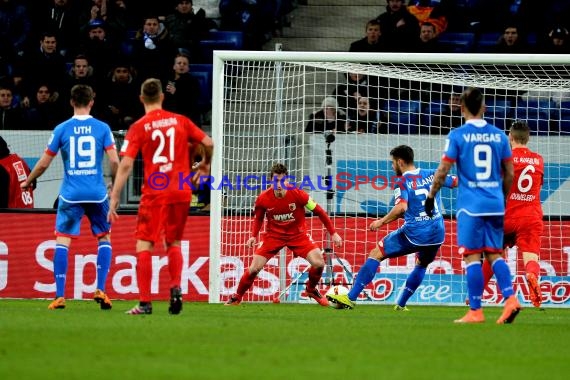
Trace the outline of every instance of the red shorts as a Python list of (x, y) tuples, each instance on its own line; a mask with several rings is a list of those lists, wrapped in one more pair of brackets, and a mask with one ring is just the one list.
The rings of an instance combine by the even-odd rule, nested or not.
[(518, 218), (516, 219), (505, 219), (504, 228), (504, 245), (511, 247), (515, 245), (518, 247), (518, 252), (527, 252), (539, 254), (541, 245), (541, 237), (543, 233), (543, 220), (529, 220), (529, 218)]
[(178, 202), (180, 203), (154, 205), (141, 203), (138, 212), (135, 236), (138, 240), (149, 241), (155, 243), (161, 242), (164, 233), (164, 242), (171, 243), (177, 240), (181, 240), (188, 215), (189, 206), (189, 202)]
[(293, 251), (294, 256), (298, 256), (306, 259), (307, 254), (314, 249), (319, 249), (319, 247), (313, 240), (310, 234), (301, 234), (289, 237), (285, 236), (274, 236), (266, 234), (263, 234), (260, 243), (255, 251), (255, 254), (265, 257), (269, 260), (283, 248), (286, 247)]

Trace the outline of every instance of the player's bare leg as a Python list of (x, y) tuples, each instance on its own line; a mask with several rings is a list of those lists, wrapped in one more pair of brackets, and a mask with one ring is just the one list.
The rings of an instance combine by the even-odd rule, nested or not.
[(311, 264), (311, 268), (309, 270), (309, 278), (306, 284), (306, 292), (308, 297), (313, 299), (317, 302), (322, 306), (328, 306), (328, 300), (323, 296), (320, 293), (316, 287), (320, 280), (324, 269), (325, 263), (321, 253), (320, 249), (313, 249), (308, 253), (306, 257), (307, 261)]

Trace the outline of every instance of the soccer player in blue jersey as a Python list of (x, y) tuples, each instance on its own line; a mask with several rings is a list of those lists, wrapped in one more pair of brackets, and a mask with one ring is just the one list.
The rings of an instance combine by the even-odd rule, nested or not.
[(90, 220), (92, 234), (98, 239), (97, 272), (97, 288), (93, 299), (100, 304), (101, 309), (112, 309), (111, 301), (105, 292), (105, 285), (111, 261), (112, 252), (110, 240), (110, 224), (107, 220), (109, 205), (107, 190), (103, 174), (103, 155), (107, 152), (113, 179), (119, 164), (119, 160), (113, 136), (108, 125), (92, 117), (90, 111), (94, 103), (94, 93), (91, 87), (84, 85), (76, 85), (71, 90), (71, 98), (70, 102), (74, 109), (74, 116), (56, 127), (51, 136), (46, 149), (25, 182), (21, 186), (26, 188), (47, 170), (60, 149), (64, 167), (64, 176), (60, 192), (56, 220), (56, 245), (54, 257), (54, 273), (56, 288), (56, 296), (54, 301), (49, 304), (48, 309), (65, 309), (64, 294), (68, 261), (68, 253), (71, 239), (79, 235), (81, 219), (85, 215)]
[[(427, 216), (424, 210), (424, 203), (429, 192), (435, 171), (416, 168), (414, 162), (414, 153), (412, 147), (401, 145), (391, 149), (392, 166), (399, 179), (394, 188), (395, 205), (387, 215), (371, 223), (370, 228), (374, 232), (383, 226), (403, 216), (405, 221), (404, 225), (383, 238), (370, 253), (368, 259), (361, 268), (348, 295), (326, 295), (330, 302), (341, 304), (346, 308), (351, 309), (355, 306), (355, 301), (364, 288), (373, 280), (381, 261), (414, 253), (416, 254), (416, 265), (408, 276), (403, 290), (394, 308), (397, 311), (407, 311), (406, 304), (408, 300), (419, 286), (424, 278), (427, 266), (433, 261), (445, 237), (444, 222), (439, 207), (435, 206), (433, 216)], [(444, 186), (452, 188), (457, 186), (457, 178), (448, 174), (444, 180)], [(441, 202), (438, 194), (437, 199), (437, 206)]]
[(434, 200), (448, 173), (455, 162), (459, 180), (457, 203), (458, 246), (466, 264), (466, 270), (469, 304), (470, 309), (464, 317), (454, 321), (458, 323), (479, 323), (485, 320), (481, 306), (481, 301), (484, 289), (481, 257), (482, 253), (492, 266), (499, 287), (506, 301), (502, 314), (497, 321), (498, 324), (512, 323), (521, 308), (513, 290), (510, 271), (501, 255), (503, 248), (503, 232), (505, 201), (510, 190), (514, 174), (512, 155), (508, 139), (503, 131), (482, 119), (485, 108), (482, 94), (480, 90), (472, 88), (465, 91), (461, 98), (461, 108), (466, 124), (451, 131), (447, 137), (445, 151), (434, 178), (425, 206), (428, 216), (434, 209)]

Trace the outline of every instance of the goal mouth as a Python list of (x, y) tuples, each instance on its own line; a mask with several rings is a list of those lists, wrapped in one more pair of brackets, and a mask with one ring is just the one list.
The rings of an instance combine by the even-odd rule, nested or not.
[[(540, 257), (543, 280), (550, 290), (544, 292), (544, 306), (570, 306), (570, 292), (560, 290), (570, 278), (570, 237), (563, 232), (569, 228), (570, 155), (566, 147), (570, 142), (570, 72), (567, 57), (538, 55), (455, 54), (397, 54), (220, 51), (214, 54), (213, 138), (217, 145), (211, 175), (242, 185), (212, 191), (210, 283), (210, 302), (222, 302), (236, 290), (239, 279), (251, 261), (253, 250), (243, 245), (250, 236), (252, 219), (251, 212), (256, 198), (264, 188), (271, 163), (280, 162), (287, 166), (296, 183), (327, 211), (345, 242), (341, 249), (334, 248), (319, 219), (307, 213), (307, 228), (328, 261), (319, 289), (326, 290), (331, 284), (351, 284), (377, 240), (402, 224), (395, 221), (377, 233), (369, 230), (370, 223), (393, 207), (393, 187), (390, 180), (395, 175), (389, 152), (395, 145), (406, 144), (414, 149), (416, 167), (437, 168), (450, 129), (463, 123), (457, 97), (467, 87), (483, 88), (486, 106), (485, 119), (506, 132), (514, 120), (526, 120), (531, 130), (530, 149), (541, 154), (545, 162), (544, 183), (540, 194), (545, 226)], [(455, 219), (457, 192), (444, 189), (441, 194), (446, 230), (445, 240), (435, 261), (429, 266), (425, 279), (409, 302), (420, 304), (464, 304), (466, 289), (462, 259), (457, 247)], [(270, 260), (243, 298), (244, 302), (272, 302), (277, 296), (281, 302), (314, 302), (304, 294), (307, 262), (286, 249)], [(358, 302), (393, 304), (415, 264), (414, 254), (383, 262), (372, 282)], [(507, 254), (519, 300), (529, 302), (529, 291), (519, 251), (513, 247)], [(495, 305), (502, 300), (495, 282), (484, 293), (484, 302)], [(326, 116), (332, 109), (335, 117)], [(350, 81), (350, 73), (357, 79)]]

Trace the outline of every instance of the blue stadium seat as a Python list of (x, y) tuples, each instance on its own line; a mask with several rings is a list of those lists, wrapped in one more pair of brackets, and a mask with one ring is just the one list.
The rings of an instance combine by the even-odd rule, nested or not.
[(212, 62), (214, 50), (241, 50), (243, 47), (243, 33), (238, 31), (214, 31), (209, 33), (207, 38), (199, 42), (200, 49), (203, 59), (207, 62)]
[(532, 101), (519, 101), (514, 111), (514, 119), (519, 120), (523, 120), (527, 122), (531, 131), (535, 134), (543, 135), (548, 134), (551, 130), (550, 126), (552, 117), (552, 111), (554, 108), (552, 103), (548, 101)]
[(503, 33), (492, 32), (494, 33), (482, 33), (479, 38), (476, 44), (475, 51), (481, 53), (486, 53), (491, 52), (494, 47), (497, 43), (502, 34)]
[(495, 100), (494, 102), (490, 102), (486, 106), (486, 110), (484, 116), (485, 120), (499, 128), (506, 131), (507, 123), (511, 115), (511, 102), (506, 100)]
[(200, 87), (200, 93), (199, 106), (203, 111), (207, 111), (211, 107), (212, 97), (212, 74), (213, 64), (190, 64), (190, 75), (198, 80)]
[(439, 36), (439, 40), (441, 44), (445, 46), (449, 52), (456, 53), (463, 53), (472, 52), (475, 40), (475, 33), (467, 33), (449, 32), (447, 33), (443, 33)]
[(387, 104), (388, 118), (388, 132), (391, 134), (415, 134), (419, 133), (419, 125), (420, 105), (420, 101), (393, 100), (389, 100)]

